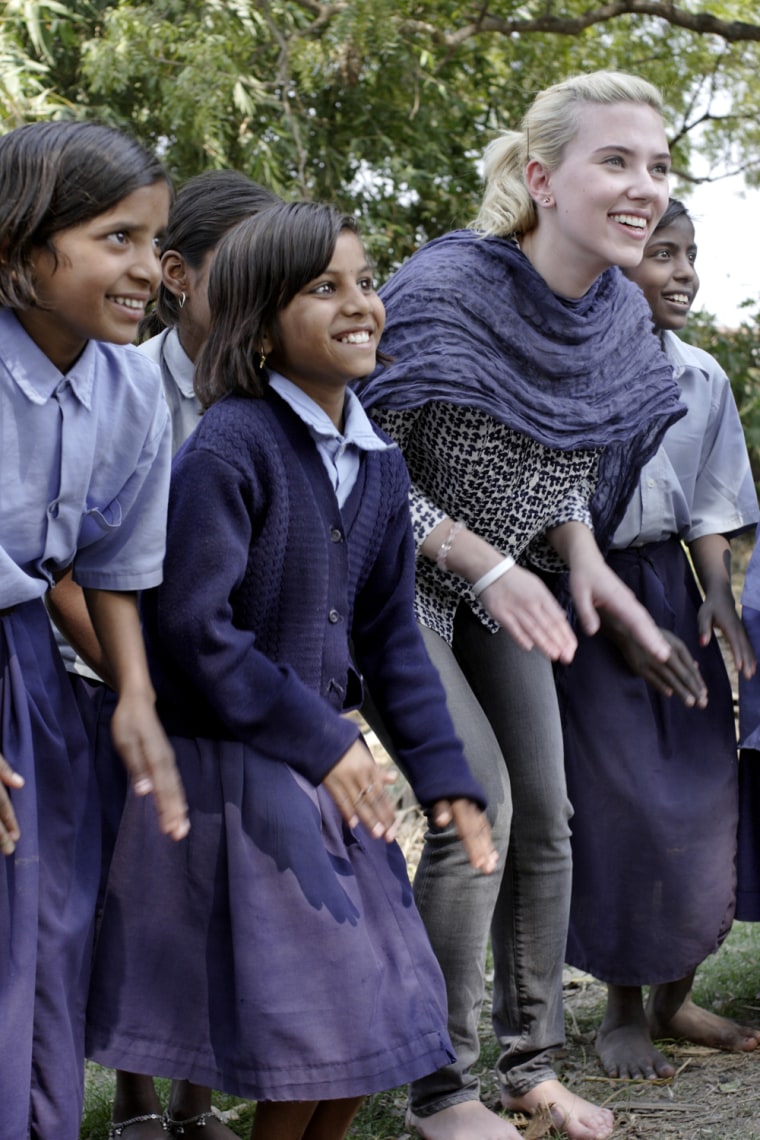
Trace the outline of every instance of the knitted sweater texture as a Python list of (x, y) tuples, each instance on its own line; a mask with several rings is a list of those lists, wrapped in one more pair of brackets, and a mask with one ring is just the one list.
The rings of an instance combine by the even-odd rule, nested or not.
[(483, 804), (483, 794), (469, 774), (445, 704), (438, 676), (429, 662), (413, 613), (414, 551), (408, 512), (408, 478), (400, 451), (363, 452), (358, 481), (341, 511), (308, 429), (280, 397), (270, 390), (263, 400), (228, 397), (211, 408), (175, 458), (170, 499), (167, 553), (163, 585), (145, 595), (143, 607), (149, 656), (162, 716), (171, 734), (239, 740), (269, 757), (285, 761), (316, 785), (358, 736), (358, 727), (340, 714), (361, 701), (360, 673), (366, 678), (417, 796), (423, 804), (443, 797), (466, 796)]

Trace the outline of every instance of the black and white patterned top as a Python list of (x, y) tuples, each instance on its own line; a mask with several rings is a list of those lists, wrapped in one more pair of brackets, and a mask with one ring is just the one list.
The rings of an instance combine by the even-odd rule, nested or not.
[[(589, 503), (595, 488), (600, 449), (567, 451), (549, 448), (476, 409), (434, 401), (415, 409), (395, 410), (373, 407), (370, 417), (400, 445), (412, 478), (411, 511), (417, 547), (444, 518), (462, 519), (470, 529), (506, 555), (549, 572), (566, 568), (545, 538), (545, 530), (569, 521), (579, 521), (591, 527)], [(494, 632), (499, 627), (472, 595), (468, 583), (457, 575), (440, 570), (432, 560), (422, 556), (417, 563), (416, 613), (418, 621), (452, 643), (454, 614), (461, 599), (466, 601), (481, 621)]]

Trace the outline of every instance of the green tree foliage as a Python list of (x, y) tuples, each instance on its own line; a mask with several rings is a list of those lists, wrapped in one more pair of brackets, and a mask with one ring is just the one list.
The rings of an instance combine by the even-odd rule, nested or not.
[(472, 218), (479, 193), (477, 158), (495, 130), (515, 125), (536, 91), (568, 74), (598, 67), (618, 67), (644, 74), (663, 89), (668, 107), (668, 129), (681, 182), (688, 181), (695, 142), (717, 169), (744, 170), (749, 181), (760, 181), (760, 1), (712, 0), (709, 13), (693, 0), (613, 0), (590, 8), (587, 0), (494, 0), (471, 4), (442, 0), (156, 0), (8, 0), (0, 10), (0, 112), (6, 129), (23, 120), (64, 114), (93, 117), (127, 127), (162, 153), (178, 181), (209, 167), (234, 166), (285, 194), (328, 198), (361, 216), (375, 257), (386, 270), (425, 239)]

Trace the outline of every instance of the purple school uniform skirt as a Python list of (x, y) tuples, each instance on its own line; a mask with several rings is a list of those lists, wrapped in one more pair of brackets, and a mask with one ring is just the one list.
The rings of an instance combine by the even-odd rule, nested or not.
[(371, 838), (362, 827), (349, 831), (327, 793), (312, 786), (282, 762), (273, 762), (240, 743), (172, 738), (190, 806), (191, 832), (178, 844), (158, 834), (153, 805), (129, 794), (115, 853), (97, 946), (88, 1018), (88, 1055), (104, 1064), (135, 1072), (182, 1078), (251, 1099), (288, 1101), (355, 1097), (403, 1084), (451, 1062), (453, 1056), (447, 1033), (444, 982), (413, 901), (403, 856), (397, 845)]
[(611, 984), (635, 986), (668, 982), (685, 977), (719, 946), (729, 929), (734, 908), (737, 805), (737, 755), (730, 684), (715, 637), (704, 649), (698, 645), (697, 618), (700, 594), (679, 540), (612, 553), (608, 562), (650, 612), (657, 624), (679, 635), (699, 663), (710, 696), (707, 709), (688, 709), (676, 698), (666, 698), (631, 673), (617, 649), (603, 636), (583, 639), (571, 667), (559, 671), (559, 690), (564, 725), (568, 790), (575, 813), (572, 821), (573, 887), (567, 961)]
[[(760, 921), (760, 673), (749, 680), (739, 677), (740, 739), (742, 746), (739, 769), (740, 805), (737, 862), (737, 897), (736, 918), (745, 921)], [(744, 605), (742, 612), (743, 620), (756, 654), (760, 660), (760, 611)]]
[(0, 890), (0, 1129), (9, 1140), (23, 1140), (28, 1136), (73, 1140), (79, 1135), (83, 1090), (84, 1018), (100, 857), (99, 811), (86, 735), (49, 624), (42, 600), (22, 604), (0, 619), (0, 751), (25, 780), (24, 788), (10, 794), (22, 834), (13, 856), (3, 857)]

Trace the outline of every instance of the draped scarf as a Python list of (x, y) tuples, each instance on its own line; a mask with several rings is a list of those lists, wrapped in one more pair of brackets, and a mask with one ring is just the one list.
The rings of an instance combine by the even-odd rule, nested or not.
[(514, 241), (459, 229), (429, 243), (411, 257), (380, 292), (388, 318), (380, 348), (394, 359), (354, 386), (367, 408), (415, 409), (432, 400), (473, 407), (546, 446), (563, 450), (603, 448), (592, 510), (599, 546), (606, 547), (633, 491), (642, 465), (654, 454), (667, 428), (685, 413), (672, 370), (653, 330), (650, 309), (641, 291), (615, 267), (606, 270), (580, 299), (567, 299), (554, 294)]

